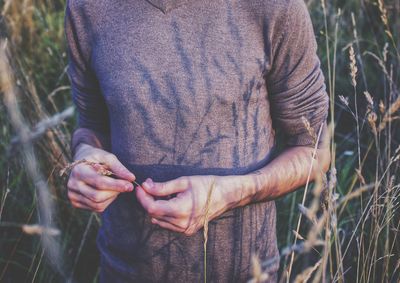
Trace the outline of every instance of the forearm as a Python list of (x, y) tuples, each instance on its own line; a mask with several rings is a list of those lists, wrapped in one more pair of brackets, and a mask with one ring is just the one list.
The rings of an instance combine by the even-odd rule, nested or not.
[(71, 152), (72, 156), (75, 156), (76, 152), (77, 152), (79, 147), (85, 144), (98, 148), (103, 149), (109, 151), (110, 147), (110, 141), (108, 136), (104, 134), (85, 128), (77, 128), (73, 133), (71, 141)]
[(227, 206), (230, 209), (237, 207), (246, 205), (255, 202), (271, 200), (278, 198), (295, 190), (306, 183), (309, 177), (312, 182), (317, 175), (327, 171), (330, 161), (329, 148), (317, 149), (315, 160), (312, 156), (314, 151), (312, 147), (298, 146), (286, 150), (266, 166), (256, 171), (246, 175), (238, 176), (231, 176), (225, 180)]

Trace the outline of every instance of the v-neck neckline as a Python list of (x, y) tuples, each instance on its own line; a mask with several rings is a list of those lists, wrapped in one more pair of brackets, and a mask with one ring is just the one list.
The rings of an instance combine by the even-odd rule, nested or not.
[(169, 12), (174, 9), (178, 8), (178, 7), (183, 5), (189, 1), (187, 0), (145, 0), (148, 2), (153, 6), (158, 9), (162, 11), (165, 14)]

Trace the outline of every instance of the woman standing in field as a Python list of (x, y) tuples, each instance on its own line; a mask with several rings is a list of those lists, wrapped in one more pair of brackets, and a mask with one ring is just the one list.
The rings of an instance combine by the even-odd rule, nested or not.
[[(80, 164), (73, 168), (68, 183), (68, 194), (73, 206), (102, 213), (102, 225), (97, 240), (101, 256), (100, 282), (199, 282), (204, 280), (203, 255), (203, 225), (208, 219), (207, 270), (208, 282), (246, 282), (250, 277), (251, 256), (256, 253), (262, 261), (279, 257), (275, 230), (276, 212), (273, 200), (294, 190), (306, 182), (311, 162), (311, 155), (315, 141), (303, 123), (302, 117), (306, 118), (316, 133), (325, 126), (328, 109), (328, 100), (316, 48), (316, 43), (311, 21), (303, 0), (224, 0), (218, 1), (160, 0), (68, 0), (65, 26), (69, 57), (68, 73), (71, 81), (73, 99), (79, 114), (79, 122), (72, 139), (73, 158), (104, 163), (118, 178), (102, 176), (90, 165)], [(276, 129), (285, 136), (286, 146), (280, 153), (276, 149)], [(279, 260), (267, 270), (270, 282), (276, 281)], [(312, 172), (312, 179), (318, 170), (327, 170), (330, 158), (320, 158), (319, 167)], [(319, 146), (319, 156), (328, 156), (329, 149)], [(133, 181), (140, 184), (134, 190)]]

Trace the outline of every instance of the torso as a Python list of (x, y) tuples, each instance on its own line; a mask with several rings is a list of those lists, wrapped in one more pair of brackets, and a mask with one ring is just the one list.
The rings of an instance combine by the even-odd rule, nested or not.
[[(145, 1), (102, 0), (93, 5), (97, 16), (93, 20), (93, 43), (91, 63), (100, 83), (100, 87), (108, 108), (111, 127), (112, 152), (137, 175), (139, 182), (150, 176), (157, 182), (191, 174), (244, 174), (264, 166), (270, 159), (275, 143), (275, 136), (271, 119), (265, 75), (270, 67), (270, 44), (268, 34), (268, 10), (264, 1), (237, 1), (178, 1), (176, 6), (172, 5), (174, 1), (157, 0)], [(203, 246), (202, 231), (190, 238), (153, 226), (134, 199), (134, 194), (126, 194), (118, 198), (103, 214), (103, 224), (99, 238), (99, 246), (106, 263), (128, 278), (152, 282), (197, 282), (203, 279)], [(246, 281), (250, 271), (251, 253), (256, 252), (264, 259), (278, 256), (275, 231), (275, 207), (273, 202), (265, 202), (230, 211), (210, 223), (209, 252), (209, 280), (216, 282), (229, 282)], [(270, 0), (270, 9), (279, 8), (284, 4)], [(278, 264), (272, 266), (272, 270), (277, 270)], [(90, 4), (85, 5), (89, 12)]]

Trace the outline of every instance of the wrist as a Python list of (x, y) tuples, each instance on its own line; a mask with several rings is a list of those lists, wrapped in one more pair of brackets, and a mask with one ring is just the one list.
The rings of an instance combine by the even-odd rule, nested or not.
[(87, 144), (82, 142), (76, 145), (75, 148), (73, 155), (73, 160), (77, 160), (84, 159), (87, 154), (85, 153), (92, 149), (96, 147), (91, 146), (93, 145)]
[(232, 209), (245, 206), (255, 201), (260, 193), (261, 188), (258, 174), (249, 174), (245, 175), (241, 175), (223, 176), (219, 177), (218, 184), (226, 210)]

